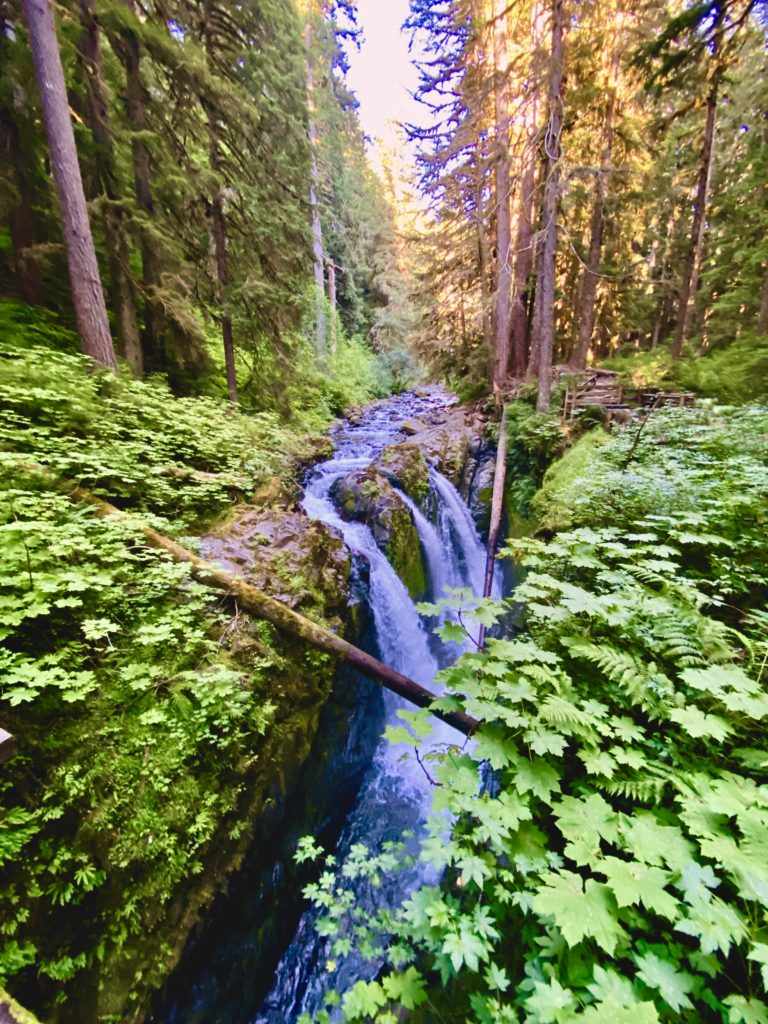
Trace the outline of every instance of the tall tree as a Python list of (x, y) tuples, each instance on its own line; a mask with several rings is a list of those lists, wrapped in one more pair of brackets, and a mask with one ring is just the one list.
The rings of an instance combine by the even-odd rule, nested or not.
[(604, 98), (602, 118), (602, 151), (600, 155), (600, 164), (595, 173), (594, 195), (590, 227), (588, 251), (584, 262), (579, 299), (578, 322), (578, 337), (571, 361), (572, 368), (581, 369), (585, 368), (595, 322), (595, 303), (600, 270), (607, 198), (612, 166), (615, 126), (617, 116), (619, 63), (623, 38), (624, 11), (619, 8), (615, 12), (603, 43), (604, 65), (600, 85)]
[(537, 410), (542, 413), (549, 410), (554, 341), (554, 312), (556, 260), (558, 233), (557, 221), (561, 171), (561, 136), (563, 124), (563, 105), (562, 94), (565, 56), (564, 35), (565, 16), (563, 0), (553, 0), (551, 11), (551, 48), (549, 58), (548, 112), (547, 128), (544, 136), (545, 174), (541, 227), (543, 238), (537, 283), (535, 329), (537, 334), (536, 347), (538, 354), (538, 389)]
[(41, 101), (61, 217), (62, 230), (67, 255), (73, 303), (83, 352), (99, 364), (117, 370), (117, 364), (108, 322), (105, 301), (95, 252), (70, 114), (53, 12), (48, 0), (24, 0), (30, 43)]
[(136, 298), (130, 272), (130, 248), (125, 222), (124, 210), (118, 190), (115, 162), (115, 147), (109, 124), (109, 113), (99, 27), (96, 19), (94, 0), (80, 0), (80, 16), (83, 30), (80, 45), (84, 67), (87, 97), (87, 117), (96, 148), (96, 167), (99, 186), (103, 197), (102, 208), (104, 228), (108, 251), (118, 341), (120, 349), (135, 376), (142, 376), (143, 360), (136, 308)]
[(494, 302), (494, 344), (492, 378), (494, 390), (503, 385), (508, 373), (510, 353), (512, 263), (511, 240), (511, 192), (512, 186), (510, 144), (510, 75), (508, 45), (508, 0), (494, 0), (492, 27), (494, 63), (495, 137), (496, 276)]

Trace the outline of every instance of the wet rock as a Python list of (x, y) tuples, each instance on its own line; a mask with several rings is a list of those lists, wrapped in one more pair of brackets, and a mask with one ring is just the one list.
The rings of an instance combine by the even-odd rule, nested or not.
[(426, 591), (426, 574), (418, 534), (409, 509), (387, 478), (370, 467), (350, 474), (336, 481), (331, 489), (331, 495), (342, 516), (348, 520), (365, 523), (370, 529), (378, 546), (384, 553), (413, 598), (421, 599)]
[(316, 620), (321, 617), (327, 621), (342, 620), (345, 616), (349, 594), (350, 560), (349, 552), (338, 534), (326, 525), (311, 519), (301, 510), (292, 509), (280, 510), (241, 506), (218, 530), (201, 539), (203, 557), (220, 565), (232, 574), (240, 576), (278, 600)]
[(418, 503), (422, 503), (429, 492), (429, 476), (428, 467), (423, 453), (419, 445), (413, 442), (403, 442), (385, 447), (373, 468), (386, 477)]
[(419, 419), (409, 419), (402, 423), (401, 428), (400, 426), (401, 431), (407, 435), (417, 435), (429, 429), (427, 424)]
[(468, 490), (468, 504), (474, 520), (482, 536), (488, 536), (495, 469), (495, 452), (486, 449), (479, 454), (477, 468), (470, 482)]

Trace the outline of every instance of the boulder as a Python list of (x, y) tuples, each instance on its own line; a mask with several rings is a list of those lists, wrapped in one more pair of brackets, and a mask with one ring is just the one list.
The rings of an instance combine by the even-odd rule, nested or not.
[(387, 557), (414, 600), (422, 599), (426, 593), (427, 579), (418, 535), (410, 510), (386, 477), (370, 467), (350, 474), (336, 481), (331, 490), (331, 495), (343, 518), (365, 523), (370, 529), (378, 546)]
[(423, 502), (429, 491), (429, 471), (424, 455), (419, 445), (413, 442), (403, 442), (385, 447), (373, 467), (380, 473), (402, 490), (418, 504)]
[(269, 509), (241, 506), (213, 532), (201, 539), (201, 551), (203, 556), (309, 617), (339, 624), (347, 617), (347, 605), (350, 594), (350, 555), (338, 532), (318, 521), (312, 520), (300, 509)]
[(399, 429), (407, 435), (414, 435), (419, 434), (429, 429), (427, 424), (419, 419), (415, 418), (404, 421)]

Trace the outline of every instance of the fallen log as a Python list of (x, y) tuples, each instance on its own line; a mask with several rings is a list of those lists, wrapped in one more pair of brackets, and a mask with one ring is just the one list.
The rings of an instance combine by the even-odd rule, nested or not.
[[(122, 511), (75, 483), (55, 480), (44, 467), (28, 467), (42, 474), (73, 501), (93, 506), (100, 516), (119, 518), (139, 530), (150, 547), (166, 552), (175, 562), (189, 565), (192, 576), (200, 582), (230, 595), (245, 612), (268, 621), (281, 630), (341, 658), (367, 676), (418, 707), (429, 708), (438, 696), (408, 677), (398, 672), (329, 630), (315, 623), (236, 576), (230, 574), (201, 558), (171, 539), (161, 534), (130, 514)], [(432, 709), (430, 713), (465, 735), (471, 735), (479, 725), (479, 721), (460, 711), (451, 712)]]
[[(490, 597), (492, 591), (496, 554), (501, 526), (504, 490), (506, 477), (507, 439), (507, 415), (508, 405), (505, 403), (500, 423), (498, 444), (495, 468), (486, 562), (483, 593), (484, 598)], [(485, 639), (485, 627), (481, 625), (478, 640), (478, 646), (483, 647)]]

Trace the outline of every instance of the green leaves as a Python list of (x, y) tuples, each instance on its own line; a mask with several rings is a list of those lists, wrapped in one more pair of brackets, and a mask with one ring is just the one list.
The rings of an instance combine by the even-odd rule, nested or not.
[(685, 972), (677, 971), (669, 961), (660, 958), (654, 954), (650, 953), (634, 958), (638, 968), (637, 977), (646, 984), (649, 988), (658, 990), (665, 1002), (676, 1012), (688, 1008), (692, 1008), (692, 1004), (688, 994), (693, 990), (695, 980), (693, 976)]
[(579, 864), (590, 863), (599, 854), (601, 841), (614, 842), (618, 837), (618, 817), (604, 798), (596, 793), (584, 799), (575, 797), (566, 797), (555, 806), (554, 813), (559, 829), (568, 843), (569, 855)]
[(608, 887), (589, 878), (585, 885), (581, 876), (569, 871), (562, 871), (544, 886), (538, 889), (533, 901), (533, 909), (538, 914), (552, 917), (569, 945), (573, 946), (588, 938), (593, 939), (597, 945), (608, 953), (613, 954), (617, 945), (625, 936), (625, 932), (618, 922), (615, 903)]
[[(732, 526), (723, 524), (722, 508), (699, 493), (698, 507), (674, 512), (662, 504), (663, 480), (651, 496), (662, 506), (648, 515), (645, 477), (667, 470), (669, 459), (689, 459), (678, 446), (706, 444), (709, 428), (693, 438), (669, 416), (663, 421), (670, 437), (656, 466), (657, 445), (642, 453), (645, 475), (639, 474), (628, 502), (644, 508), (627, 530), (598, 520), (550, 539), (515, 541), (515, 553), (527, 572), (515, 595), (515, 610), (526, 626), (521, 634), (490, 639), (485, 652), (467, 655), (440, 676), (452, 701), (484, 720), (470, 748), (449, 752), (430, 768), (438, 782), (429, 837), (422, 843), (422, 857), (443, 872), (441, 886), (414, 894), (401, 912), (371, 928), (377, 948), (392, 942), (403, 962), (430, 965), (442, 980), (427, 987), (436, 1018), (476, 1020), (481, 1024), (658, 1024), (662, 1021), (761, 1022), (767, 1009), (762, 987), (768, 980), (768, 805), (764, 725), (768, 704), (765, 688), (765, 624), (758, 615), (741, 624), (751, 635), (726, 628), (718, 616), (738, 614), (711, 601), (709, 580), (701, 568), (725, 553), (722, 537), (737, 545), (745, 506), (726, 497)], [(752, 532), (760, 594), (768, 594), (766, 533)], [(577, 515), (594, 509), (588, 479), (573, 481)], [(716, 474), (721, 489), (727, 452), (697, 464), (696, 474)], [(601, 447), (600, 459), (611, 460), (622, 443), (620, 438)], [(625, 477), (610, 470), (611, 487), (625, 486)], [(609, 505), (618, 522), (629, 513)], [(494, 784), (480, 788), (490, 766)]]

